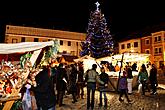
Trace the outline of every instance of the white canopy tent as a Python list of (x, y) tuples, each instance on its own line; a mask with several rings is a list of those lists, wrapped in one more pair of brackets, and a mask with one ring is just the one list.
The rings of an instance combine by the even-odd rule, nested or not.
[(0, 45), (0, 54), (7, 54), (18, 53), (22, 53), (32, 51), (38, 50), (47, 46), (51, 46), (54, 45), (54, 41), (50, 41), (46, 42), (24, 42), (12, 44), (8, 44), (2, 43)]

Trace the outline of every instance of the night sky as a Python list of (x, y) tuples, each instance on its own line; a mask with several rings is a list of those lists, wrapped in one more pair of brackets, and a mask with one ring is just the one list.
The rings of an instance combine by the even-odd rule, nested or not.
[[(90, 11), (94, 11), (95, 5), (96, 0), (56, 0), (54, 1), (40, 1), (34, 3), (29, 1), (28, 2), (24, 1), (18, 3), (18, 4), (14, 2), (14, 6), (10, 1), (10, 5), (6, 4), (1, 10), (0, 17), (0, 34), (1, 42), (3, 41), (4, 37), (5, 26), (6, 24), (26, 26), (30, 26), (42, 28), (46, 28), (78, 32), (82, 32), (86, 33), (86, 29), (88, 24), (89, 15)], [(140, 33), (141, 36), (143, 32), (144, 33), (149, 33), (149, 31), (155, 31), (163, 29), (165, 30), (165, 9), (162, 2), (158, 0), (155, 2), (145, 2), (141, 0), (99, 0), (102, 13), (105, 15), (108, 25), (110, 31), (115, 40), (118, 41), (124, 39), (133, 34)]]

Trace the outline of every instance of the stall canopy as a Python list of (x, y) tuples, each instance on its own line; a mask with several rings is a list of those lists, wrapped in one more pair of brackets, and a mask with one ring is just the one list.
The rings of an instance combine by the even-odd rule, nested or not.
[(0, 45), (0, 54), (8, 54), (19, 53), (23, 53), (31, 51), (34, 51), (45, 47), (54, 45), (54, 41), (50, 41), (48, 42), (24, 42), (12, 44), (8, 44), (2, 43)]
[[(147, 59), (148, 61), (150, 54), (144, 54), (140, 53), (142, 54), (136, 53), (124, 53), (124, 59), (125, 62), (129, 62), (142, 61)], [(123, 54), (117, 54), (113, 56), (112, 55), (112, 60), (119, 60), (119, 62), (122, 58), (122, 56)]]

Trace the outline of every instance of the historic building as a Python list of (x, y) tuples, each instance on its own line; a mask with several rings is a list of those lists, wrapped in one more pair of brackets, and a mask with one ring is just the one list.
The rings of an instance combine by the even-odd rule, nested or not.
[(82, 33), (74, 32), (65, 31), (49, 29), (36, 28), (32, 27), (26, 27), (20, 26), (6, 25), (5, 38), (5, 43), (10, 43), (27, 42), (43, 42), (52, 40), (57, 39), (59, 40), (60, 45), (59, 52), (62, 53), (70, 54), (75, 56), (79, 56), (80, 51), (81, 51), (80, 43), (85, 40), (86, 34)]
[(141, 40), (139, 39), (131, 39), (126, 41), (120, 42), (119, 43), (119, 54), (132, 52), (137, 53), (141, 53)]
[(165, 64), (165, 31), (158, 31), (160, 32), (155, 32), (150, 34), (152, 35), (143, 37), (137, 39), (136, 37), (136, 39), (132, 39), (120, 42), (119, 43), (119, 52), (120, 54), (126, 52), (132, 52), (143, 53), (150, 54), (150, 59), (151, 63), (152, 63), (156, 64), (158, 68), (162, 65), (160, 64)]

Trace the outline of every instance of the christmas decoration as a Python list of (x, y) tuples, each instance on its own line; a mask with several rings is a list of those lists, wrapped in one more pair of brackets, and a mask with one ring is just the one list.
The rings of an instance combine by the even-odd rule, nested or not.
[(59, 42), (56, 40), (54, 40), (54, 45), (53, 46), (48, 48), (48, 50), (45, 50), (44, 53), (43, 57), (42, 57), (40, 65), (42, 66), (43, 65), (49, 65), (47, 64), (51, 63), (52, 60), (56, 60), (57, 56), (58, 57), (57, 53), (58, 53), (59, 46)]
[(82, 50), (80, 54), (82, 56), (86, 55), (90, 55), (91, 57), (98, 58), (108, 56), (112, 54), (114, 49), (114, 42), (111, 35), (110, 36), (110, 31), (108, 29), (105, 17), (104, 16), (99, 9), (99, 5), (100, 5), (97, 1), (96, 5), (97, 7), (95, 11), (93, 12), (91, 12), (89, 21), (87, 30), (87, 34), (86, 41), (82, 42), (82, 46), (81, 44)]

